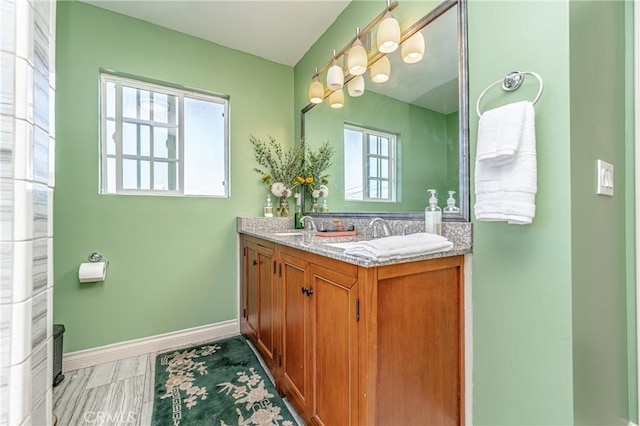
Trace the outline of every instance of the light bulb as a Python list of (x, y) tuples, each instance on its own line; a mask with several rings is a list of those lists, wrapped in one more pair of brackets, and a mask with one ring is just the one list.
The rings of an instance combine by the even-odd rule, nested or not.
[(344, 74), (342, 68), (338, 65), (336, 60), (334, 59), (332, 66), (329, 69), (327, 73), (327, 87), (331, 90), (338, 90), (342, 88), (344, 83)]
[(337, 109), (338, 108), (342, 108), (344, 104), (344, 94), (342, 89), (335, 91), (329, 96), (329, 101), (331, 108)]
[(425, 41), (421, 32), (417, 32), (404, 42), (401, 47), (401, 55), (404, 62), (410, 64), (417, 63), (422, 59), (424, 55), (425, 45)]
[(356, 39), (348, 53), (347, 59), (347, 63), (348, 69), (350, 74), (355, 75), (361, 75), (365, 73), (368, 65), (368, 60), (367, 53), (360, 39)]
[(384, 18), (379, 24), (376, 38), (377, 42), (378, 50), (383, 53), (389, 53), (395, 51), (398, 47), (401, 35), (399, 23), (393, 16), (391, 13), (387, 12)]
[(383, 83), (389, 80), (390, 76), (390, 62), (387, 56), (383, 56), (376, 62), (372, 65), (371, 70), (371, 80), (376, 83)]
[(320, 81), (319, 81), (317, 76), (316, 76), (310, 86), (308, 94), (310, 102), (314, 104), (319, 104), (323, 102), (324, 96), (324, 87)]
[(351, 97), (356, 97), (360, 96), (364, 93), (365, 87), (365, 83), (363, 75), (358, 75), (349, 81), (348, 85), (348, 92)]

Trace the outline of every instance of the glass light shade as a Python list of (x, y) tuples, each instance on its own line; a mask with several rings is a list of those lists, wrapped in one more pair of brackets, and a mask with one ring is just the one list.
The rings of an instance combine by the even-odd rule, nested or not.
[(387, 56), (383, 56), (376, 62), (372, 65), (371, 70), (371, 80), (376, 83), (383, 83), (389, 80), (390, 74), (390, 62)]
[(318, 81), (317, 76), (309, 87), (309, 92), (308, 94), (310, 102), (314, 104), (319, 104), (323, 102), (324, 96), (324, 87), (321, 82)]
[(329, 96), (329, 101), (331, 108), (342, 108), (344, 105), (344, 94), (342, 89), (335, 91)]
[(342, 68), (338, 65), (336, 61), (334, 60), (332, 65), (329, 69), (327, 73), (327, 87), (331, 90), (338, 90), (343, 88), (344, 82), (344, 74)]
[(358, 76), (364, 74), (366, 71), (368, 63), (368, 56), (365, 48), (360, 40), (356, 39), (348, 53), (347, 60), (347, 66), (350, 74)]
[(364, 93), (365, 87), (365, 83), (363, 75), (358, 75), (349, 81), (347, 85), (348, 89), (348, 92), (351, 97), (356, 97), (360, 96)]
[(383, 53), (389, 53), (395, 51), (398, 47), (401, 35), (400, 26), (398, 22), (391, 13), (387, 12), (384, 19), (379, 24), (376, 38), (377, 42), (378, 50)]
[(404, 62), (410, 64), (417, 63), (423, 58), (424, 54), (425, 47), (425, 43), (423, 35), (419, 32), (417, 32), (404, 42), (401, 47), (401, 55)]

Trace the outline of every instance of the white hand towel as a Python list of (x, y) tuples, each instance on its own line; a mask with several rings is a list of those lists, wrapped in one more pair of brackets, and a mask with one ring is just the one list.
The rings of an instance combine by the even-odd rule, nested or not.
[(478, 132), (477, 155), (477, 161), (489, 161), (493, 166), (509, 163), (514, 159), (520, 145), (523, 136), (525, 117), (529, 112), (533, 110), (533, 104), (528, 101), (522, 101), (486, 111), (480, 118)]
[(453, 243), (439, 235), (427, 233), (417, 233), (405, 236), (394, 236), (382, 238), (374, 240), (359, 242), (345, 249), (344, 253), (350, 255), (366, 258), (379, 261), (385, 261), (405, 258), (452, 250)]
[(537, 165), (535, 131), (535, 112), (533, 108), (525, 108), (524, 119), (520, 144), (512, 161), (501, 165), (494, 165), (489, 161), (483, 161), (476, 158), (475, 183), (476, 203), (474, 207), (476, 219), (484, 221), (505, 221), (511, 224), (531, 224), (535, 215), (535, 195), (537, 191)]

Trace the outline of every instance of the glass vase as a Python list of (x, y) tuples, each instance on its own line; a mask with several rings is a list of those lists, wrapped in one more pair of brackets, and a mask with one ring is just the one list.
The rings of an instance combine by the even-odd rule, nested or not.
[(320, 209), (320, 211), (324, 213), (328, 213), (329, 212), (329, 208), (328, 206), (326, 197), (324, 198), (323, 199), (323, 203)]
[(287, 198), (283, 197), (279, 198), (279, 203), (276, 212), (277, 217), (285, 217), (289, 216), (289, 206)]
[(318, 199), (319, 198), (313, 198), (313, 202), (311, 208), (311, 212), (319, 212)]

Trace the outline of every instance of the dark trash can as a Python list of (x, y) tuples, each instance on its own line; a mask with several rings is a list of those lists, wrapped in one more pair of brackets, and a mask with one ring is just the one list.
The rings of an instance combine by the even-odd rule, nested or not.
[(60, 324), (54, 324), (53, 327), (53, 387), (57, 386), (64, 378), (62, 371), (63, 343), (63, 336), (65, 329), (64, 325)]

